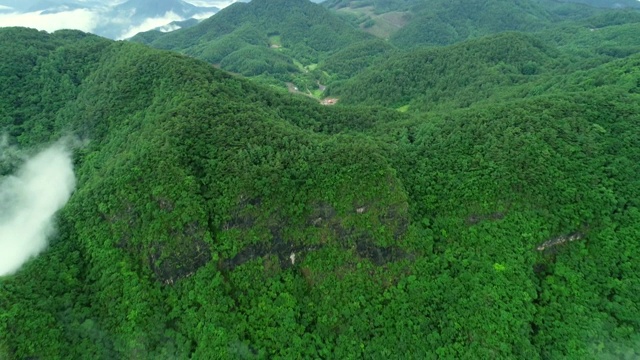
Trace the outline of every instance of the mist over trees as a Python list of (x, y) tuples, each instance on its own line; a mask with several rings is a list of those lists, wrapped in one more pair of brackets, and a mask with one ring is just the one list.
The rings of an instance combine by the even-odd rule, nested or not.
[(10, 275), (16, 272), (22, 264), (45, 249), (49, 238), (55, 231), (52, 220), (56, 212), (64, 206), (68, 200), (75, 185), (75, 180), (70, 155), (61, 145), (57, 145), (38, 154), (25, 162), (15, 175), (4, 177), (0, 180), (0, 247), (2, 251), (0, 258), (0, 276)]

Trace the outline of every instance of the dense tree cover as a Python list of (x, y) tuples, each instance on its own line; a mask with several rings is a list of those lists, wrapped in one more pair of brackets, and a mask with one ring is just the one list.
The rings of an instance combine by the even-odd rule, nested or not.
[(245, 75), (274, 74), (282, 76), (300, 70), (289, 66), (295, 60), (305, 66), (316, 64), (330, 54), (370, 37), (360, 32), (323, 7), (305, 0), (259, 0), (248, 3), (236, 3), (224, 9), (214, 16), (193, 27), (176, 31), (162, 35), (142, 33), (133, 38), (132, 41), (142, 42), (158, 48), (177, 50), (186, 54), (220, 65), (225, 69), (241, 73)]
[(402, 20), (392, 22), (397, 29), (391, 29), (390, 41), (395, 45), (402, 48), (409, 48), (419, 45), (446, 45), (486, 35), (507, 31), (537, 31), (559, 22), (587, 17), (598, 13), (597, 8), (548, 0), (476, 0), (419, 0), (328, 0), (324, 5), (341, 13), (360, 14), (355, 18), (362, 28), (366, 28), (380, 21), (370, 14), (403, 13)]
[[(242, 296), (227, 285), (235, 281), (240, 287), (255, 276), (256, 264), (268, 260), (252, 254), (248, 265), (237, 258), (253, 246), (264, 246), (275, 259), (274, 270), (282, 264), (284, 277), (294, 276), (296, 288), (305, 289), (299, 267), (286, 270), (290, 255), (295, 249), (300, 263), (310, 247), (322, 254), (344, 251), (342, 258), (362, 247), (362, 258), (375, 249), (391, 247), (406, 230), (406, 196), (378, 141), (347, 133), (375, 125), (377, 117), (389, 121), (402, 116), (392, 111), (354, 111), (324, 108), (310, 100), (292, 98), (263, 89), (191, 59), (126, 43), (113, 43), (90, 36), (102, 49), (85, 45), (95, 59), (84, 59), (89, 70), (72, 90), (63, 94), (63, 104), (38, 102), (52, 115), (37, 122), (6, 121), (3, 126), (11, 135), (19, 131), (23, 144), (41, 143), (43, 124), (51, 127), (49, 138), (69, 132), (91, 141), (77, 153), (78, 190), (61, 215), (59, 235), (50, 252), (29, 265), (23, 272), (36, 271), (43, 275), (21, 281), (20, 276), (2, 280), (1, 348), (10, 359), (45, 355), (56, 358), (99, 357), (173, 357), (193, 353), (225, 354), (258, 335), (245, 327), (275, 328), (254, 340), (263, 343), (279, 332), (280, 338), (269, 346), (250, 344), (257, 351), (275, 353), (289, 337), (290, 322), (268, 324), (250, 320), (254, 300)], [(43, 66), (23, 69), (23, 75), (12, 83), (14, 91), (34, 91), (31, 78), (44, 81), (41, 96), (46, 96), (47, 82), (69, 74), (55, 54), (83, 44), (63, 39), (65, 34), (48, 35), (30, 30), (5, 30), (18, 45), (17, 52), (51, 40), (49, 47), (36, 52), (34, 62)], [(195, 280), (204, 272), (219, 278), (219, 286), (188, 285), (189, 291), (175, 291), (174, 285)], [(44, 109), (21, 104), (6, 107), (7, 111), (26, 110), (35, 115)], [(196, 303), (207, 298), (216, 306), (200, 314)], [(219, 346), (202, 340), (220, 331), (229, 334), (218, 339)], [(59, 266), (41, 272), (52, 256), (60, 256)], [(243, 310), (228, 318), (225, 314), (235, 300)], [(49, 302), (39, 302), (36, 297), (50, 291)], [(264, 284), (281, 288), (278, 276)], [(225, 270), (224, 261), (231, 262), (238, 273)], [(43, 79), (43, 68), (58, 75)], [(211, 324), (199, 329), (193, 321)], [(219, 324), (208, 316), (223, 317)], [(283, 315), (295, 308), (282, 307)], [(196, 281), (209, 283), (208, 275)], [(385, 224), (374, 230), (371, 224)], [(365, 214), (355, 211), (366, 206)]]
[[(5, 28), (0, 34), (0, 42), (5, 45), (0, 56), (0, 90), (3, 94), (0, 98), (0, 127), (17, 142), (23, 145), (33, 145), (48, 141), (54, 128), (56, 114), (65, 104), (67, 100), (77, 95), (79, 83), (96, 67), (102, 50), (110, 44), (105, 40), (73, 31), (58, 31), (55, 37), (34, 31), (30, 32), (17, 28)], [(15, 37), (22, 41), (13, 43)], [(47, 62), (42, 62), (42, 58), (46, 58)]]
[[(559, 92), (575, 90), (572, 84), (587, 77), (593, 82), (590, 86), (601, 86), (605, 78), (621, 80), (617, 67), (637, 63), (637, 55), (640, 51), (640, 42), (636, 34), (640, 31), (639, 12), (622, 12), (599, 16), (576, 24), (562, 26), (530, 35), (516, 32), (498, 34), (445, 47), (420, 48), (412, 51), (398, 52), (345, 81), (332, 83), (328, 90), (328, 95), (340, 97), (342, 103), (353, 104), (384, 105), (397, 108), (402, 106), (418, 111), (464, 107), (480, 102), (492, 102), (539, 95), (551, 89)], [(611, 67), (606, 64), (619, 59), (626, 59)]]
[[(293, 83), (306, 93), (319, 88), (318, 83), (329, 85), (336, 81), (347, 79), (400, 52), (398, 49), (410, 49), (426, 45), (445, 45), (508, 31), (538, 32), (535, 37), (543, 36), (545, 43), (568, 47), (573, 56), (583, 56), (592, 61), (600, 55), (607, 57), (625, 57), (637, 50), (635, 32), (638, 13), (634, 11), (607, 10), (576, 4), (546, 0), (522, 0), (517, 2), (502, 0), (468, 2), (432, 0), (428, 1), (328, 1), (321, 6), (305, 0), (278, 0), (235, 4), (195, 26), (168, 33), (153, 31), (139, 34), (130, 40), (165, 49), (175, 50), (217, 65), (226, 70), (247, 76), (266, 84), (277, 84), (284, 87), (285, 83)], [(355, 27), (367, 28), (375, 22), (370, 14), (390, 15), (386, 25), (394, 35), (387, 42), (358, 31)], [(371, 71), (376, 73), (390, 65), (388, 63)], [(405, 60), (417, 56), (405, 51)], [(626, 30), (611, 27), (615, 25), (626, 26)], [(359, 14), (352, 19), (343, 14)], [(605, 29), (596, 34), (590, 33)]]
[(406, 105), (423, 110), (430, 109), (438, 105), (455, 106), (467, 106), (482, 99), (495, 95), (497, 89), (528, 82), (531, 78), (550, 71), (560, 66), (558, 62), (558, 51), (533, 37), (519, 33), (506, 33), (458, 44), (448, 47), (425, 48), (408, 52), (400, 52), (384, 61), (373, 66), (343, 83), (337, 83), (330, 87), (329, 95), (339, 97), (344, 104), (357, 103), (398, 107)]
[[(530, 269), (539, 279), (532, 330), (532, 342), (543, 358), (587, 358), (591, 356), (634, 357), (620, 349), (637, 346), (637, 316), (628, 317), (627, 309), (636, 307), (638, 297), (628, 292), (638, 285), (631, 273), (622, 274), (616, 264), (631, 265), (625, 257), (637, 246), (636, 238), (617, 224), (636, 212), (637, 196), (636, 165), (611, 177), (611, 163), (635, 163), (636, 151), (622, 156), (619, 143), (635, 143), (634, 129), (637, 125), (637, 96), (626, 91), (607, 88), (568, 96), (556, 95), (456, 112), (431, 118), (429, 123), (418, 125), (413, 132), (415, 140), (406, 146), (414, 151), (402, 155), (411, 160), (401, 174), (416, 206), (412, 207), (420, 217), (427, 217), (434, 232), (442, 229), (440, 251), (448, 252), (452, 243), (460, 242), (468, 253), (457, 259), (462, 262), (494, 252), (496, 263), (506, 265), (499, 258), (525, 244), (530, 237), (550, 238), (559, 233), (586, 232), (588, 240), (574, 245), (573, 250), (545, 253), (536, 259), (530, 258)], [(492, 217), (467, 218), (467, 223), (480, 229), (471, 230), (459, 225), (450, 228), (440, 225), (468, 213), (500, 213), (503, 222), (522, 221), (519, 234), (502, 245), (490, 236), (473, 251), (478, 232)], [(606, 338), (609, 331), (629, 334), (625, 341), (615, 341)], [(617, 280), (627, 278), (626, 290), (615, 290)], [(526, 250), (524, 255), (507, 255), (507, 259), (526, 259), (530, 255)], [(617, 244), (625, 248), (608, 253), (606, 249)], [(434, 186), (443, 186), (436, 197), (431, 192)], [(421, 180), (435, 177), (440, 180), (429, 184)], [(508, 246), (510, 250), (497, 250), (501, 246)], [(480, 207), (473, 212), (473, 203)], [(519, 285), (526, 289), (526, 281)], [(613, 106), (611, 98), (618, 99)]]
[(413, 10), (419, 15), (419, 21), (413, 21), (394, 35), (392, 40), (396, 45), (406, 47), (414, 46), (418, 44), (431, 45), (443, 45), (481, 36), (506, 31), (536, 31), (546, 28), (555, 23), (570, 20), (575, 20), (591, 16), (597, 13), (596, 9), (589, 7), (570, 4), (561, 4), (555, 1), (518, 1), (502, 0), (480, 1), (442, 1), (438, 0), (428, 6), (423, 5), (419, 10)]
[(321, 69), (329, 73), (334, 77), (338, 79), (345, 79), (353, 76), (370, 67), (375, 63), (390, 56), (395, 52), (393, 47), (388, 43), (378, 39), (371, 39), (373, 40), (359, 42), (333, 54), (319, 64)]
[(640, 42), (635, 34), (640, 30), (640, 11), (615, 11), (605, 13), (574, 23), (567, 23), (550, 30), (536, 34), (538, 38), (546, 43), (555, 45), (578, 59), (573, 60), (594, 66), (600, 62), (604, 62), (614, 58), (622, 58), (640, 52)]
[[(74, 151), (78, 188), (57, 218), (57, 232), (48, 250), (11, 276), (0, 278), (0, 358), (184, 359), (189, 358), (423, 358), (632, 359), (640, 356), (640, 266), (633, 256), (640, 251), (640, 181), (640, 58), (634, 53), (634, 13), (617, 13), (587, 20), (604, 25), (592, 32), (585, 24), (562, 25), (573, 32), (506, 33), (441, 48), (429, 48), (400, 53), (377, 40), (338, 49), (319, 64), (343, 79), (357, 72), (361, 74), (332, 88), (348, 106), (324, 107), (309, 98), (292, 95), (228, 74), (200, 60), (127, 42), (114, 42), (70, 30), (51, 34), (25, 29), (0, 29), (0, 131), (17, 150), (25, 153), (70, 134), (86, 142)], [(246, 40), (236, 51), (252, 60), (256, 29), (246, 25), (240, 30), (229, 27), (229, 39), (211, 34), (211, 40), (232, 47)], [(0, 177), (12, 172), (20, 156), (0, 156)], [(288, 59), (264, 54), (272, 67), (290, 65)], [(250, 75), (237, 56), (220, 59)], [(284, 34), (266, 33), (268, 41), (285, 41)], [(602, 47), (626, 48), (629, 53), (606, 53)], [(560, 244), (541, 251), (536, 248), (548, 241)], [(345, 91), (365, 79), (359, 93)], [(405, 114), (393, 109), (407, 104), (412, 111)]]

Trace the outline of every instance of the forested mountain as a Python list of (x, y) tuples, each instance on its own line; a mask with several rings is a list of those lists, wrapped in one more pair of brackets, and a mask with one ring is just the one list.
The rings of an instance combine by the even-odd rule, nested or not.
[(331, 54), (370, 37), (354, 28), (326, 9), (307, 0), (256, 0), (249, 3), (235, 3), (209, 19), (191, 28), (164, 34), (142, 33), (131, 40), (142, 42), (158, 48), (176, 50), (214, 64), (219, 64), (221, 68), (248, 76), (268, 74), (283, 80), (291, 80), (290, 73), (313, 71), (319, 62)]
[[(560, 45), (580, 46), (576, 33), (585, 30), (599, 29), (614, 25), (628, 25), (635, 22), (639, 12), (610, 11), (579, 4), (546, 0), (524, 0), (515, 2), (508, 0), (477, 1), (405, 0), (383, 1), (326, 1), (320, 6), (305, 0), (285, 0), (271, 1), (261, 0), (232, 5), (213, 17), (192, 28), (166, 33), (155, 30), (139, 34), (131, 40), (160, 48), (178, 51), (214, 64), (225, 70), (251, 77), (264, 83), (300, 88), (302, 93), (319, 98), (327, 95), (320, 90), (338, 80), (348, 79), (370, 68), (369, 73), (389, 75), (384, 69), (394, 65), (393, 57), (412, 57), (406, 50), (428, 46), (441, 46), (516, 30), (536, 34), (544, 32), (545, 40)], [(590, 57), (596, 37), (603, 40), (599, 50), (612, 54), (633, 53), (636, 44), (630, 38), (625, 40), (626, 48), (619, 47), (616, 39), (604, 38), (602, 32), (596, 35), (580, 34), (588, 43)], [(366, 83), (367, 91), (336, 85), (334, 94), (347, 94), (347, 101), (353, 103), (368, 97), (368, 104), (379, 102), (384, 95), (369, 97), (368, 93), (377, 88)], [(398, 99), (388, 98), (382, 104), (398, 103)], [(410, 83), (403, 86), (420, 88), (421, 84)], [(627, 33), (630, 37), (635, 27), (629, 27)], [(367, 36), (357, 27), (376, 36)], [(616, 28), (611, 36), (619, 36)], [(504, 41), (501, 46), (510, 47)]]
[(640, 3), (636, 0), (560, 0), (566, 2), (580, 3), (585, 4), (596, 7), (609, 8), (619, 9), (622, 8), (640, 8)]
[[(636, 55), (615, 57), (599, 53), (586, 41), (569, 52), (568, 36), (556, 39), (508, 33), (442, 48), (392, 55), (378, 81), (394, 90), (394, 71), (407, 71), (420, 86), (406, 91), (411, 94), (440, 89), (445, 111), (404, 113), (382, 107), (324, 107), (311, 99), (293, 95), (228, 74), (201, 60), (128, 42), (115, 42), (69, 30), (48, 34), (27, 29), (0, 29), (0, 130), (6, 135), (0, 143), (0, 179), (4, 187), (29, 155), (64, 136), (78, 139), (72, 151), (77, 188), (56, 218), (56, 231), (47, 250), (15, 273), (0, 277), (0, 358), (184, 359), (189, 358), (421, 358), (631, 359), (640, 356), (639, 263), (633, 259), (640, 249), (640, 181), (640, 58)], [(527, 94), (476, 102), (467, 88), (476, 84), (479, 96), (510, 93), (514, 82)], [(5, 213), (0, 218), (0, 234), (10, 234)], [(282, 47), (300, 45), (280, 32)], [(244, 11), (250, 5), (234, 5), (227, 12)], [(366, 61), (355, 59), (353, 67), (362, 70)], [(372, 55), (389, 52), (371, 45)], [(256, 7), (279, 3), (254, 0)], [(394, 107), (406, 99), (382, 103)], [(364, 69), (362, 80), (374, 77)], [(467, 100), (475, 105), (459, 110)]]
[(535, 31), (540, 30), (560, 21), (583, 18), (598, 13), (596, 8), (548, 0), (487, 0), (393, 0), (377, 1), (329, 0), (323, 5), (349, 17), (366, 31), (384, 38), (388, 38), (394, 45), (404, 48), (408, 48), (420, 45), (446, 45), (486, 35), (507, 31)]
[(465, 42), (447, 47), (425, 48), (408, 52), (402, 52), (375, 66), (368, 68), (362, 73), (343, 83), (337, 83), (330, 87), (329, 94), (340, 98), (342, 103), (353, 104), (381, 105), (395, 108), (408, 105), (423, 111), (439, 107), (445, 108), (469, 106), (474, 103), (497, 95), (497, 91), (521, 84), (530, 82), (536, 75), (549, 73), (561, 66), (560, 52), (531, 36), (519, 33), (506, 33)]
[(185, 1), (179, 0), (165, 0), (161, 1), (153, 0), (129, 0), (114, 7), (113, 11), (117, 13), (124, 13), (128, 14), (135, 19), (143, 20), (145, 19), (164, 16), (166, 13), (171, 12), (187, 19), (204, 12), (214, 13), (221, 10), (215, 7), (199, 7)]
[[(257, 0), (233, 5), (193, 27), (169, 33), (143, 32), (135, 42), (116, 42), (75, 31), (42, 32), (20, 28), (0, 28), (0, 359), (264, 359), (268, 358), (499, 359), (634, 359), (640, 357), (640, 264), (634, 258), (640, 250), (640, 12), (550, 1), (330, 1), (322, 7), (303, 0)], [(54, 176), (39, 178), (33, 160), (51, 148), (60, 149), (75, 178), (55, 218), (42, 220), (43, 206), (26, 206), (28, 200), (46, 199)], [(30, 245), (26, 230), (39, 232), (50, 243), (26, 254), (39, 254), (16, 271), (5, 262), (16, 249)], [(268, 85), (276, 81), (326, 89), (325, 94), (339, 99), (338, 106), (321, 106), (317, 100)], [(405, 20), (387, 42), (357, 29), (370, 20)], [(217, 66), (253, 78), (231, 75)]]
[[(577, 71), (585, 71), (589, 74), (601, 73), (593, 68), (611, 61), (640, 53), (640, 39), (636, 36), (640, 31), (640, 12), (613, 12), (600, 15), (584, 20), (571, 22), (529, 35), (524, 33), (509, 32), (471, 40), (450, 46), (419, 48), (415, 50), (400, 52), (352, 77), (348, 80), (332, 84), (328, 90), (328, 95), (338, 97), (343, 104), (380, 105), (397, 108), (401, 107), (420, 111), (464, 107), (480, 102), (493, 102), (538, 95), (552, 88), (556, 91), (572, 90), (561, 86), (571, 83)], [(614, 69), (610, 74), (596, 78), (620, 78)]]
[[(623, 13), (606, 11), (582, 5), (543, 0), (528, 0), (515, 2), (504, 0), (494, 0), (488, 3), (461, 1), (457, 2), (434, 0), (426, 1), (329, 1), (320, 6), (305, 0), (277, 0), (234, 4), (215, 16), (191, 28), (168, 33), (153, 31), (139, 34), (131, 40), (160, 48), (178, 51), (209, 62), (229, 71), (256, 78), (267, 83), (293, 83), (305, 93), (318, 97), (325, 96), (320, 89), (338, 80), (348, 79), (375, 65), (370, 72), (378, 73), (395, 60), (387, 60), (394, 56), (411, 56), (400, 52), (397, 48), (411, 48), (422, 45), (444, 45), (512, 30), (532, 32), (556, 27), (556, 38), (566, 30), (570, 37), (575, 28), (587, 26), (586, 22), (598, 23), (598, 15), (604, 24), (593, 25), (589, 28), (601, 28), (612, 24), (611, 16), (624, 17)], [(364, 34), (355, 29), (356, 24), (375, 35), (382, 35), (364, 23), (374, 24), (373, 17), (397, 22), (392, 25), (388, 43)], [(356, 89), (343, 91), (335, 90), (335, 94), (348, 93), (347, 101), (359, 101), (368, 94)], [(380, 102), (380, 97), (369, 97), (369, 103)], [(383, 104), (399, 101), (393, 98), (385, 100)], [(606, 49), (602, 51), (616, 52), (621, 48)], [(403, 84), (420, 88), (421, 84)], [(625, 14), (632, 16), (638, 15), (631, 12)], [(630, 23), (628, 18), (621, 23)], [(366, 89), (372, 92), (376, 87)]]

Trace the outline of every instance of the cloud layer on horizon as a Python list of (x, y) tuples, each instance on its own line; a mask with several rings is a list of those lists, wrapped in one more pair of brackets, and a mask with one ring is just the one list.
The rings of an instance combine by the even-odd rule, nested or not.
[(99, 15), (93, 11), (86, 9), (76, 9), (74, 10), (50, 14), (42, 14), (42, 12), (16, 13), (0, 13), (0, 27), (4, 27), (17, 26), (33, 28), (50, 32), (61, 29), (74, 29), (86, 32), (91, 32), (96, 28), (99, 23)]
[[(112, 6), (124, 1), (112, 1), (98, 8), (85, 8), (53, 12), (54, 13), (40, 11), (23, 13), (10, 10), (7, 6), (0, 5), (0, 27), (11, 27), (15, 26), (26, 27), (52, 32), (62, 29), (73, 29), (92, 33), (119, 40), (131, 37), (140, 32), (147, 31), (167, 25), (174, 21), (179, 21), (188, 19), (170, 11), (159, 17), (148, 18), (140, 23), (132, 22), (130, 14), (115, 14), (111, 12)], [(209, 7), (214, 6), (220, 8), (230, 5), (233, 1), (190, 0), (186, 1), (196, 6)], [(213, 12), (203, 12), (192, 17), (200, 20), (212, 16)]]
[(183, 0), (185, 1), (192, 4), (193, 5), (203, 7), (217, 7), (221, 9), (228, 6), (233, 3), (239, 1), (237, 0)]
[(119, 40), (130, 38), (139, 33), (160, 27), (164, 26), (172, 22), (177, 21), (185, 20), (185, 19), (172, 12), (168, 12), (162, 17), (152, 18), (148, 18), (144, 20), (141, 24), (137, 25), (130, 26), (127, 30), (119, 35), (116, 39)]

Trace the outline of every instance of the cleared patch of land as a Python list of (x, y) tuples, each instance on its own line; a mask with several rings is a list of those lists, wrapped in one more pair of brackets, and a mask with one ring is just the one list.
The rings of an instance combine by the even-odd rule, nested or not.
[(396, 109), (398, 111), (403, 113), (408, 111), (410, 107), (411, 106), (407, 104), (407, 105), (402, 106)]
[(280, 35), (271, 35), (273, 36), (269, 36), (269, 44), (271, 48), (282, 48), (281, 37)]
[(359, 24), (360, 28), (369, 33), (379, 38), (388, 39), (389, 37), (408, 23), (410, 19), (410, 14), (407, 12), (403, 12), (397, 11), (380, 14), (375, 14), (373, 6), (355, 8), (347, 7), (339, 9), (338, 12), (348, 13), (357, 17), (360, 23)]

